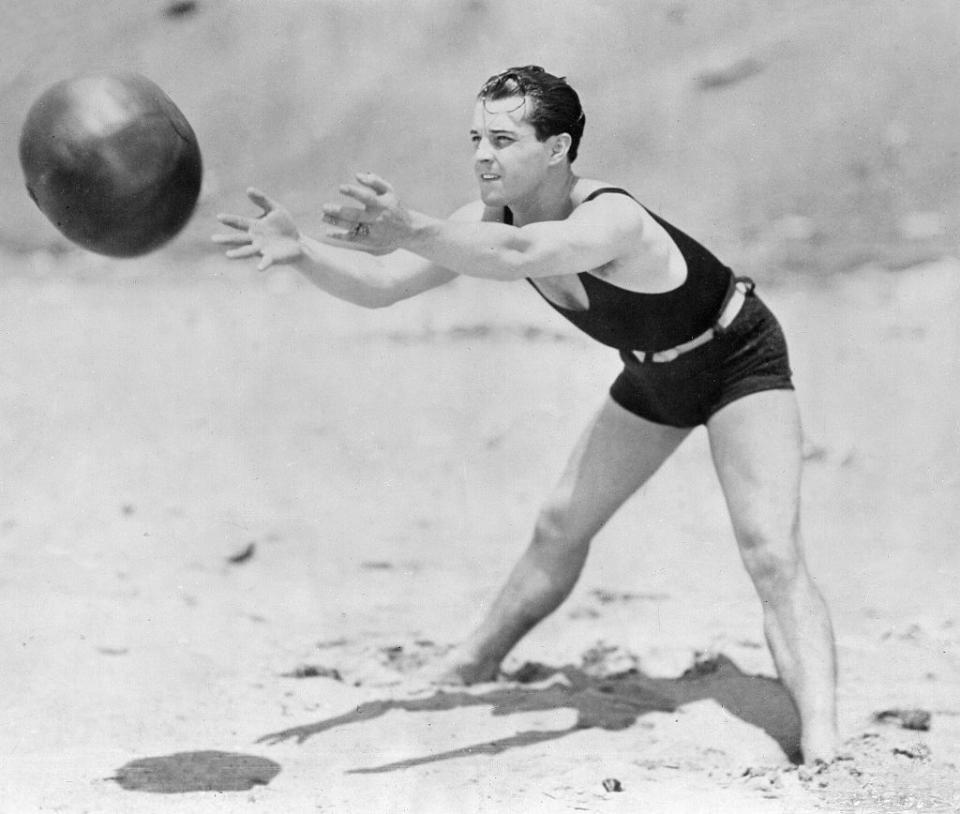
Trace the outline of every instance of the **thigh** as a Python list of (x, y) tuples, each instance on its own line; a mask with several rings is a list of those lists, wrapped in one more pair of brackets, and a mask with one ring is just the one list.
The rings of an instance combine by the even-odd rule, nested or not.
[(741, 544), (754, 540), (792, 545), (796, 542), (800, 493), (802, 434), (795, 392), (788, 390), (768, 390), (749, 395), (732, 402), (714, 414), (707, 424), (712, 454), (734, 527)]
[(592, 537), (627, 498), (652, 476), (689, 433), (689, 429), (658, 424), (639, 417), (628, 411), (608, 397), (575, 446), (559, 482), (547, 502), (546, 510), (560, 515), (566, 531), (580, 537)]

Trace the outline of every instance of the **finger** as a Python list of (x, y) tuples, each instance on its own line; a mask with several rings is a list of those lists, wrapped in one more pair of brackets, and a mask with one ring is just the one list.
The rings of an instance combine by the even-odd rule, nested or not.
[(268, 269), (272, 265), (274, 260), (272, 256), (268, 253), (264, 253), (261, 260), (258, 264), (257, 269), (262, 272)]
[(248, 230), (253, 223), (253, 219), (243, 216), (228, 214), (218, 214), (217, 219), (222, 223), (233, 228), (244, 230)]
[(344, 206), (333, 204), (325, 204), (322, 208), (324, 215), (324, 221), (334, 224), (345, 224), (368, 223), (375, 221), (377, 216), (362, 209), (356, 207)]
[(249, 187), (247, 191), (248, 198), (263, 210), (264, 214), (268, 213), (279, 207), (279, 204), (255, 187)]
[(357, 180), (372, 189), (378, 194), (382, 194), (393, 191), (392, 186), (383, 178), (371, 172), (361, 172), (356, 175)]
[(376, 194), (367, 188), (353, 184), (344, 184), (339, 187), (340, 194), (353, 198), (368, 207), (377, 206), (377, 199)]
[(242, 233), (218, 233), (211, 236), (211, 240), (216, 243), (226, 245), (243, 245), (249, 243), (251, 238), (248, 234)]
[(225, 256), (231, 259), (242, 259), (260, 254), (260, 250), (252, 245), (247, 245), (242, 247), (229, 250), (225, 252)]

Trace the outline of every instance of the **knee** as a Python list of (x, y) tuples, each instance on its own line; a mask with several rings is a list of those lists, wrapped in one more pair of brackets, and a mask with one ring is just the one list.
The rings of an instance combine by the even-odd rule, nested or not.
[(565, 501), (556, 500), (547, 504), (541, 509), (534, 528), (533, 545), (558, 550), (580, 550), (588, 548), (592, 534), (577, 522), (576, 513)]
[(755, 524), (747, 528), (739, 529), (737, 535), (741, 556), (755, 587), (763, 600), (770, 601), (783, 596), (803, 574), (803, 564), (799, 538), (795, 529), (777, 529)]

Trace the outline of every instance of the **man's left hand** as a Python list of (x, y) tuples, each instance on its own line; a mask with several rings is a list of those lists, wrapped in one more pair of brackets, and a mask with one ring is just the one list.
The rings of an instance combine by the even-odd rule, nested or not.
[(325, 222), (343, 229), (343, 231), (326, 233), (321, 237), (322, 243), (377, 254), (386, 253), (399, 248), (411, 232), (410, 216), (389, 183), (375, 174), (364, 172), (356, 175), (357, 184), (345, 184), (340, 187), (340, 193), (360, 203), (362, 207), (326, 203), (323, 208)]

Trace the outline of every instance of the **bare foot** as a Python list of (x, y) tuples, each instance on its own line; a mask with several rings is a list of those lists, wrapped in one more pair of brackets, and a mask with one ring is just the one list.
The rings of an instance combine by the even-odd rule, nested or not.
[(822, 733), (812, 733), (803, 735), (801, 739), (801, 748), (804, 765), (811, 767), (829, 765), (837, 758), (838, 748), (838, 740), (835, 732), (831, 729)]
[(418, 677), (434, 685), (464, 686), (496, 680), (499, 670), (499, 664), (487, 662), (471, 657), (467, 652), (459, 648), (454, 648), (446, 653), (438, 660), (424, 666), (418, 673)]

